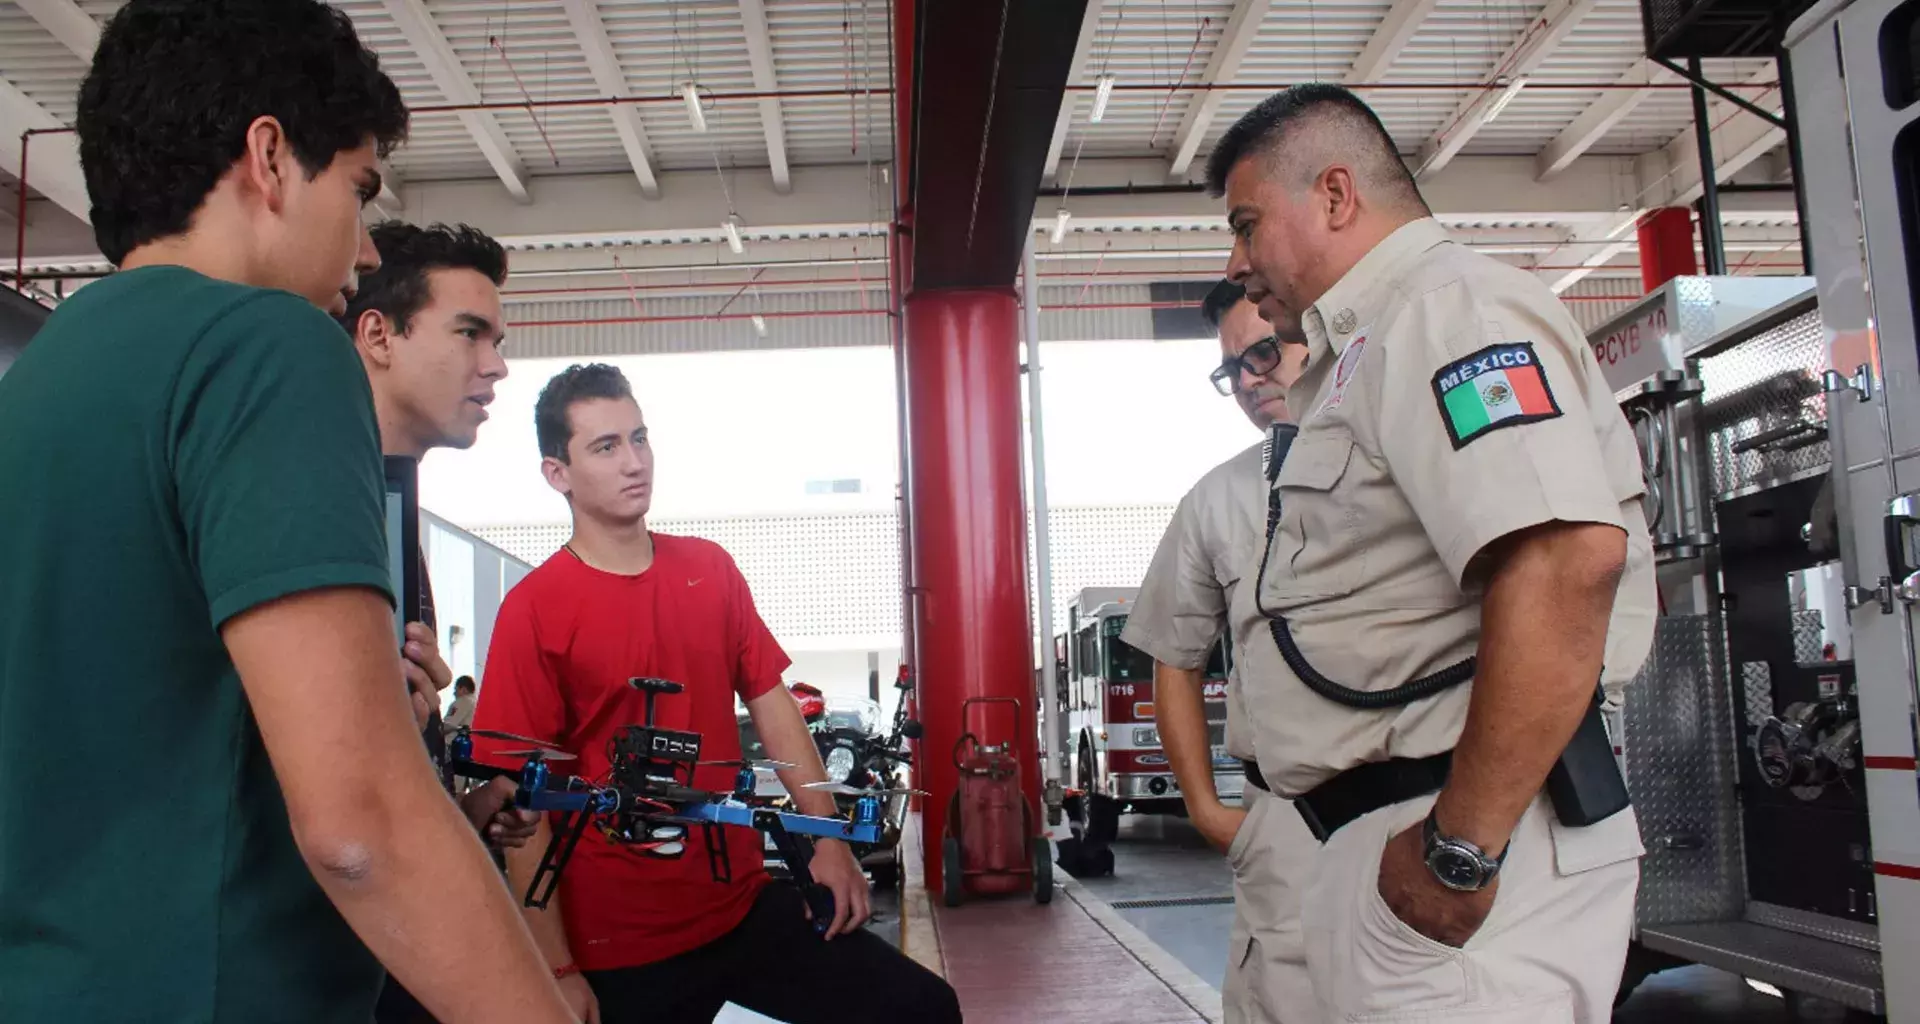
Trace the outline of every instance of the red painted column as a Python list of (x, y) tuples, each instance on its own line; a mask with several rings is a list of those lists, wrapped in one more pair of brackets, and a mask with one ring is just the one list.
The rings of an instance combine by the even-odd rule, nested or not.
[[(971, 731), (986, 744), (1014, 743), (1030, 805), (1039, 811), (1022, 481), (1018, 303), (1011, 290), (959, 289), (916, 292), (906, 299), (906, 356), (914, 552), (918, 591), (918, 710), (925, 732), (915, 767), (919, 786), (931, 795), (922, 802), (925, 875), (930, 892), (942, 886), (940, 845), (957, 776), (952, 754), (961, 734)], [(966, 698), (1013, 697), (1021, 702), (1017, 723), (1007, 704), (976, 706), (963, 716)]]
[(1644, 291), (1650, 292), (1674, 277), (1698, 274), (1691, 210), (1684, 208), (1670, 207), (1651, 211), (1640, 220), (1637, 230)]

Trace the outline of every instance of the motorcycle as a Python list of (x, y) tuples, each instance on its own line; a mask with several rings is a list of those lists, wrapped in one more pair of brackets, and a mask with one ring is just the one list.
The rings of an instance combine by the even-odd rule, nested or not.
[[(841, 814), (849, 812), (860, 790), (904, 790), (888, 796), (883, 805), (883, 831), (877, 843), (852, 843), (852, 851), (879, 888), (891, 888), (898, 884), (900, 869), (898, 845), (910, 798), (905, 789), (912, 757), (906, 744), (921, 735), (920, 723), (907, 716), (904, 691), (889, 731), (880, 733), (881, 711), (877, 702), (862, 698), (827, 700), (818, 688), (800, 681), (790, 685), (817, 748), (829, 782), (843, 785), (847, 790), (834, 795)], [(744, 710), (739, 715), (743, 754), (750, 759), (766, 755)], [(777, 800), (786, 797), (780, 780), (768, 774), (759, 784), (759, 795)], [(769, 849), (769, 869), (777, 872), (780, 868)]]
[[(844, 812), (858, 796), (852, 791), (875, 790), (891, 791), (884, 803), (882, 838), (875, 844), (854, 844), (853, 853), (868, 867), (876, 886), (889, 888), (897, 884), (899, 869), (897, 849), (909, 802), (908, 773), (912, 758), (907, 743), (923, 734), (919, 722), (908, 717), (903, 693), (889, 731), (883, 735), (877, 731), (877, 705), (870, 701), (859, 701), (858, 713), (826, 713), (811, 728), (829, 782), (844, 784), (850, 792), (837, 794), (836, 800)], [(839, 710), (850, 710), (845, 704)]]

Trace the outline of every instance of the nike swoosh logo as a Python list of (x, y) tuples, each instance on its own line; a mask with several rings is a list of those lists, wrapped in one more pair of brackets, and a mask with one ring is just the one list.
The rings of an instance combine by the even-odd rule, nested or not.
[(687, 580), (687, 585), (689, 588), (697, 586), (703, 582), (705, 578), (698, 578), (694, 579)]

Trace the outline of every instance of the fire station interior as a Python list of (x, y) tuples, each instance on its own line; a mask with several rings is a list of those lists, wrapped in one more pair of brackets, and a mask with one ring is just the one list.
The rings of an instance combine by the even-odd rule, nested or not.
[[(710, 537), (732, 552), (800, 682), (820, 690), (823, 756), (848, 734), (909, 751), (883, 837), (864, 852), (879, 912), (868, 927), (950, 981), (970, 1021), (1223, 1021), (1232, 869), (1193, 829), (1155, 728), (1152, 660), (1120, 639), (1132, 600), (1181, 493), (1212, 466), (1259, 439), (1205, 378), (1220, 356), (1198, 301), (1223, 273), (1233, 236), (1203, 181), (1206, 158), (1227, 127), (1264, 97), (1295, 82), (1345, 83), (1375, 108), (1453, 240), (1538, 276), (1584, 330), (1640, 449), (1662, 603), (1652, 655), (1607, 724), (1647, 848), (1616, 1022), (1919, 1021), (1920, 905), (1920, 787), (1914, 755), (1920, 424), (1920, 183), (1920, 0), (484, 0), (338, 0), (414, 109), (410, 139), (392, 155), (378, 217), (479, 226), (508, 247), (509, 376), (474, 449), (432, 453), (419, 468), (420, 542), (436, 580), (443, 653), (485, 693), (485, 647), (502, 594), (567, 539), (565, 510), (538, 480), (531, 409), (539, 384), (569, 362), (612, 361), (632, 377), (664, 451), (653, 530)], [(113, 272), (94, 246), (72, 124), (76, 89), (114, 0), (0, 0), (0, 374), (62, 300)], [(1224, 643), (1204, 671), (1217, 787), (1232, 802), (1247, 783), (1221, 736), (1232, 665)]]

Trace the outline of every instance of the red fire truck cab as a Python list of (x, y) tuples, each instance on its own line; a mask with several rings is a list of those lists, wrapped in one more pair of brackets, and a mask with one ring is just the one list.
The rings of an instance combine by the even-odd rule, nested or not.
[[(1186, 814), (1180, 789), (1161, 744), (1154, 713), (1153, 658), (1120, 639), (1138, 588), (1087, 588), (1068, 606), (1069, 633), (1055, 639), (1057, 697), (1064, 706), (1071, 765), (1070, 784), (1079, 792), (1088, 839), (1099, 844), (1113, 840), (1119, 813)], [(1239, 762), (1225, 752), (1227, 669), (1224, 637), (1207, 663), (1204, 693), (1210, 736), (1215, 785), (1223, 799), (1239, 799), (1245, 782)]]

